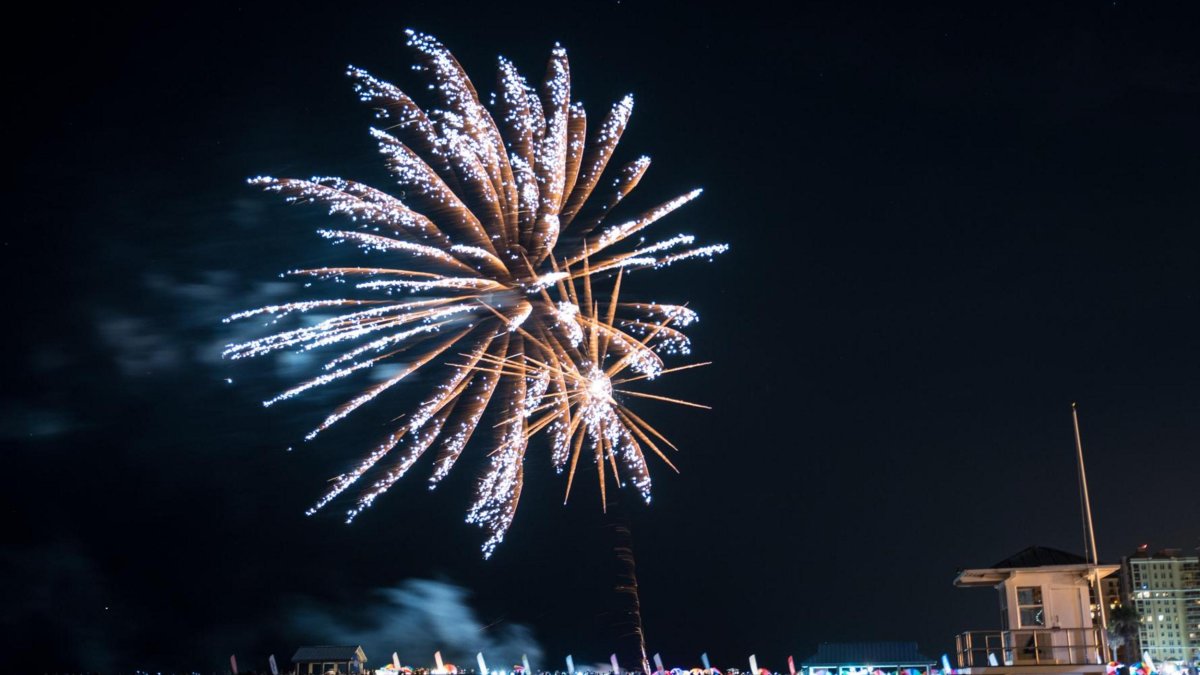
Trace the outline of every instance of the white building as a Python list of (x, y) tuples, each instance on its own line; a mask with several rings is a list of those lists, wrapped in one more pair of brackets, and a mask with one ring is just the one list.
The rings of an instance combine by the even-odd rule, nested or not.
[(1089, 565), (1084, 558), (1054, 549), (1034, 546), (1026, 549), (989, 567), (960, 570), (953, 583), (960, 587), (989, 587), (997, 589), (1001, 616), (1000, 629), (966, 631), (956, 638), (958, 669), (965, 675), (1029, 675), (1104, 674), (1106, 669), (1103, 651), (1103, 637), (1099, 622), (1094, 623), (1090, 579), (1107, 577), (1120, 569), (1120, 565)]
[(1149, 654), (1155, 661), (1194, 665), (1200, 664), (1200, 556), (1182, 556), (1178, 549), (1168, 549), (1151, 555), (1146, 547), (1141, 547), (1136, 555), (1124, 558), (1123, 571), (1129, 602), (1140, 615), (1139, 640), (1142, 651)]

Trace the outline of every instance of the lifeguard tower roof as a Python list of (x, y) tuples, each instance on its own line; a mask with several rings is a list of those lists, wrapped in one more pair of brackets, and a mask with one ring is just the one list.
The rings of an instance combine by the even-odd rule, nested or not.
[(1083, 557), (1075, 554), (1048, 547), (1036, 546), (1031, 546), (990, 566), (996, 569), (1004, 569), (1036, 567), (1055, 565), (1069, 565), (1086, 564), (1087, 560)]
[(1013, 576), (1014, 572), (1039, 568), (1062, 572), (1077, 570), (1089, 572), (1094, 568), (1101, 578), (1106, 577), (1119, 569), (1119, 565), (1110, 565), (1100, 564), (1091, 567), (1085, 557), (1053, 548), (1040, 546), (1030, 546), (988, 567), (982, 568), (960, 569), (954, 580), (954, 585), (959, 587), (982, 586), (993, 586)]
[(916, 642), (891, 641), (885, 642), (821, 643), (816, 653), (804, 661), (803, 666), (807, 668), (825, 667), (879, 665), (884, 664), (906, 666), (921, 666), (930, 665), (934, 661), (920, 653)]

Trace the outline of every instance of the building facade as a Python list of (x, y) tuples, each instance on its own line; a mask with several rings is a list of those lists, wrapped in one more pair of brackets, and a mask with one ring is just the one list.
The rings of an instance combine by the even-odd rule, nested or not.
[(1177, 664), (1200, 665), (1200, 555), (1183, 555), (1179, 549), (1167, 549), (1152, 554), (1144, 545), (1133, 555), (1122, 560), (1122, 575), (1128, 603), (1139, 615), (1139, 641), (1141, 650), (1157, 662), (1171, 662)]

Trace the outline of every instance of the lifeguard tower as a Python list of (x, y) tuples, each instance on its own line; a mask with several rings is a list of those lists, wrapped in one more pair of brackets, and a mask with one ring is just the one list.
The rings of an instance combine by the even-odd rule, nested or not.
[(953, 584), (959, 587), (992, 587), (998, 591), (1002, 622), (1000, 630), (973, 630), (959, 634), (956, 639), (957, 667), (965, 675), (1034, 675), (1105, 674), (1104, 643), (1100, 619), (1093, 614), (1103, 610), (1099, 603), (1093, 606), (1092, 587), (1096, 582), (1117, 572), (1120, 565), (1092, 565), (1083, 557), (1051, 548), (1033, 546), (985, 568), (964, 569), (958, 572)]

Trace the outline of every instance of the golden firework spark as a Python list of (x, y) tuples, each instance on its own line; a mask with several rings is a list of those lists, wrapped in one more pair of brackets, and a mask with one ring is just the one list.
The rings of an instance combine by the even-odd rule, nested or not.
[[(609, 301), (603, 311), (598, 303), (586, 302), (575, 319), (580, 328), (579, 341), (564, 340), (546, 330), (539, 337), (523, 326), (517, 331), (524, 340), (525, 352), (502, 357), (486, 355), (477, 360), (465, 353), (471, 363), (458, 365), (525, 384), (524, 403), (495, 426), (506, 430), (492, 456), (492, 466), (468, 515), (468, 522), (499, 525), (502, 533), (512, 521), (522, 487), (521, 456), (531, 437), (545, 429), (551, 437), (556, 468), (567, 473), (566, 502), (569, 496), (584, 447), (596, 463), (602, 507), (607, 505), (606, 464), (611, 470), (614, 483), (624, 485), (619, 463), (647, 503), (650, 499), (650, 477), (646, 459), (646, 448), (677, 470), (659, 444), (677, 450), (666, 437), (619, 400), (627, 396), (705, 409), (709, 406), (627, 388), (634, 382), (652, 377), (646, 373), (635, 374), (636, 355), (666, 329), (673, 317), (665, 317), (637, 342), (615, 327), (621, 281), (619, 273)], [(704, 362), (655, 371), (656, 376), (708, 365)], [(591, 297), (591, 276), (583, 275), (583, 297)], [(572, 279), (560, 294), (577, 298)]]
[[(354, 66), (347, 70), (360, 99), (374, 108), (381, 125), (370, 131), (401, 189), (402, 198), (345, 178), (251, 178), (250, 183), (297, 203), (318, 203), (358, 224), (354, 229), (322, 229), (321, 236), (387, 259), (386, 265), (303, 268), (288, 274), (351, 285), (359, 297), (294, 301), (237, 313), (225, 321), (261, 317), (273, 324), (290, 315), (311, 312), (320, 320), (226, 347), (226, 358), (256, 357), (286, 349), (332, 353), (319, 374), (263, 402), (267, 406), (386, 363), (394, 370), (335, 409), (305, 437), (311, 439), (424, 367), (446, 366), (449, 374), (357, 466), (337, 477), (309, 512), (314, 513), (369, 474), (375, 477), (346, 514), (351, 521), (437, 445), (431, 487), (447, 475), (488, 413), (501, 420), (489, 442), (494, 450), (467, 519), (489, 530), (483, 553), (488, 557), (507, 532), (519, 499), (529, 438), (543, 429), (552, 437), (554, 466), (568, 472), (568, 492), (584, 442), (597, 461), (603, 494), (605, 466), (625, 462), (635, 487), (649, 499), (644, 447), (667, 460), (658, 443), (670, 446), (660, 433), (615, 399), (617, 394), (690, 405), (686, 402), (616, 387), (669, 372), (660, 354), (688, 353), (691, 345), (681, 330), (698, 317), (683, 305), (618, 302), (620, 281), (624, 271), (662, 267), (687, 259), (709, 259), (728, 248), (724, 244), (700, 246), (686, 233), (652, 243), (634, 236), (699, 195), (698, 189), (667, 201), (621, 224), (608, 224), (607, 216), (641, 180), (650, 162), (643, 156), (612, 172), (608, 166), (633, 109), (630, 95), (613, 105), (587, 143), (587, 118), (582, 105), (570, 100), (570, 76), (565, 50), (555, 47), (540, 91), (535, 92), (510, 62), (502, 58), (492, 112), (481, 103), (472, 83), (450, 52), (431, 36), (408, 30), (408, 43), (419, 57), (416, 69), (430, 76), (434, 106), (426, 110), (398, 88)], [(592, 278), (617, 277), (604, 310), (592, 300)], [(607, 170), (611, 181), (608, 194), (593, 195)]]

